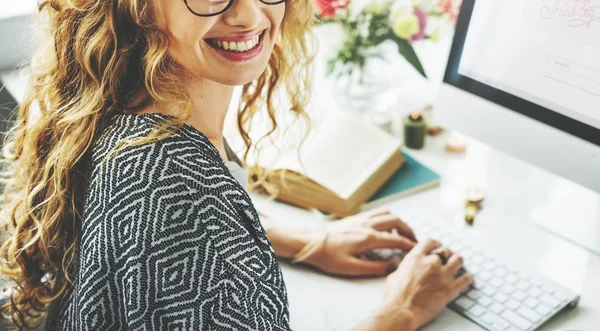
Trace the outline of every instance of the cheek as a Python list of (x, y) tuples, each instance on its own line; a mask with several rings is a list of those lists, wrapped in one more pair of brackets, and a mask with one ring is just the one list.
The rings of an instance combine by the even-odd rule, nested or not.
[(169, 54), (179, 63), (185, 67), (189, 68), (194, 67), (196, 63), (202, 55), (202, 51), (200, 48), (202, 41), (209, 30), (211, 25), (206, 22), (207, 20), (198, 19), (194, 17), (190, 18), (185, 18), (186, 17), (175, 17), (167, 22), (166, 29), (170, 36), (170, 43)]
[(275, 31), (279, 31), (282, 22), (285, 14), (285, 8), (286, 4), (284, 3), (282, 4), (272, 6), (268, 6), (267, 9), (266, 14), (270, 21), (273, 30)]

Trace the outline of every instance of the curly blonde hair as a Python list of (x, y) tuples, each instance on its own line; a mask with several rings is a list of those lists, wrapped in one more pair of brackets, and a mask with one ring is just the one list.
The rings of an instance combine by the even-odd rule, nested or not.
[[(49, 43), (34, 57), (29, 90), (18, 112), (18, 119), (4, 146), (5, 179), (6, 183), (2, 213), (6, 239), (0, 249), (0, 271), (11, 280), (10, 301), (0, 308), (3, 318), (12, 319), (18, 329), (35, 327), (40, 324), (50, 303), (60, 297), (73, 282), (75, 255), (89, 165), (84, 157), (105, 125), (115, 114), (139, 109), (153, 100), (179, 105), (180, 114), (141, 140), (124, 142), (128, 144), (144, 144), (161, 139), (175, 132), (191, 114), (192, 104), (179, 78), (180, 68), (168, 54), (169, 36), (155, 24), (147, 0), (44, 0), (38, 7), (48, 27)], [(237, 126), (246, 145), (245, 158), (254, 143), (248, 133), (250, 121), (257, 112), (266, 111), (273, 125), (265, 137), (278, 128), (273, 100), (281, 89), (289, 99), (290, 111), (305, 117), (304, 107), (310, 87), (310, 67), (313, 57), (308, 50), (314, 16), (310, 0), (295, 0), (287, 3), (281, 30), (266, 70), (258, 79), (244, 86), (238, 112)], [(259, 187), (269, 173), (253, 167), (254, 186)], [(148, 96), (141, 102), (133, 103), (138, 93)]]

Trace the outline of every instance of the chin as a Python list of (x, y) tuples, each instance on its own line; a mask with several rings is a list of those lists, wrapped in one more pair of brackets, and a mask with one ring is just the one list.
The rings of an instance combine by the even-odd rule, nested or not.
[(219, 83), (224, 85), (235, 86), (241, 86), (250, 83), (254, 81), (260, 77), (264, 71), (256, 72), (252, 70), (254, 72), (248, 72), (242, 73), (238, 72), (230, 74), (225, 75), (213, 80)]

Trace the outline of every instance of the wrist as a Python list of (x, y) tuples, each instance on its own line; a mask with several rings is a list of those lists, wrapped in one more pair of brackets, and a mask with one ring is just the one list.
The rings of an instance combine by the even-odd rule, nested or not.
[(397, 305), (384, 304), (380, 308), (374, 317), (381, 321), (382, 328), (378, 330), (392, 330), (413, 331), (417, 329), (417, 324), (415, 314), (410, 310), (405, 308), (399, 307)]
[(261, 217), (263, 227), (272, 245), (277, 256), (283, 258), (290, 258), (302, 250), (312, 239), (316, 234), (315, 229), (304, 226), (297, 226), (280, 222), (276, 222), (265, 217)]

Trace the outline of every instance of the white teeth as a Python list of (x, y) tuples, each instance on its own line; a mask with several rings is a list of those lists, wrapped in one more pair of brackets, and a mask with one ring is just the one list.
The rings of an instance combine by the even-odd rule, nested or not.
[(242, 52), (250, 50), (257, 46), (260, 41), (260, 36), (257, 36), (249, 40), (241, 42), (236, 42), (230, 41), (232, 42), (217, 40), (213, 40), (212, 44), (217, 47), (221, 48), (225, 50)]

